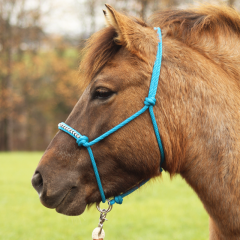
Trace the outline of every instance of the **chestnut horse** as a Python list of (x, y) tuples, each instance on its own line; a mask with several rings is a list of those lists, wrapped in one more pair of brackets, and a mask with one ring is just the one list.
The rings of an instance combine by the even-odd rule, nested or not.
[[(162, 64), (156, 98), (157, 102), (154, 110), (165, 153), (163, 169), (173, 175), (179, 173), (198, 195), (210, 217), (210, 239), (240, 239), (240, 161), (240, 16), (232, 9), (226, 7), (202, 6), (196, 9), (184, 10), (168, 10), (153, 15), (149, 24), (138, 19), (130, 18), (117, 12), (110, 6), (106, 4), (107, 10), (105, 14), (107, 27), (93, 35), (88, 42), (80, 68), (80, 75), (86, 85), (86, 89), (66, 121), (67, 124), (92, 140), (114, 127), (143, 107), (144, 98), (147, 96), (159, 39), (154, 27), (160, 27), (162, 31), (162, 43), (163, 47)], [(75, 139), (63, 131), (59, 131), (46, 150), (36, 170), (32, 180), (34, 186), (38, 192), (43, 205), (49, 208), (55, 208), (57, 212), (68, 215), (78, 215), (83, 213), (87, 205), (101, 201), (100, 195), (91, 162), (86, 148), (77, 146)], [(148, 111), (108, 137), (92, 146), (92, 149), (101, 179), (104, 192), (107, 198), (120, 194), (143, 180), (160, 176), (160, 153)]]

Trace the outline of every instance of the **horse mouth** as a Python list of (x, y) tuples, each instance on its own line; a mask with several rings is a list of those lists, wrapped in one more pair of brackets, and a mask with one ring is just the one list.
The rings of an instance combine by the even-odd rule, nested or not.
[(80, 199), (76, 199), (77, 191), (77, 187), (73, 187), (69, 189), (69, 190), (58, 205), (55, 209), (59, 213), (70, 216), (74, 216), (81, 215), (84, 211), (86, 207), (86, 203), (77, 201)]
[(70, 188), (66, 194), (60, 202), (56, 208), (56, 209), (63, 203), (64, 203), (65, 200), (70, 193), (71, 193), (72, 189), (76, 188), (77, 187), (74, 187)]

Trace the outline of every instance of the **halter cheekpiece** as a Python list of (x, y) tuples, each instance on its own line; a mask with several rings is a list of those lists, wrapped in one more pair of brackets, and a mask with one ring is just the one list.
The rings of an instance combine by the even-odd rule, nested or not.
[[(159, 78), (161, 66), (162, 54), (162, 39), (161, 32), (160, 28), (153, 28), (157, 31), (159, 38), (158, 48), (156, 58), (153, 69), (150, 85), (148, 96), (145, 99), (143, 108), (116, 126), (95, 139), (89, 142), (88, 137), (82, 135), (74, 129), (69, 126), (63, 122), (58, 124), (58, 128), (63, 131), (67, 133), (74, 138), (75, 138), (77, 143), (79, 147), (83, 147), (87, 148), (90, 157), (97, 182), (102, 200), (103, 204), (106, 200), (104, 192), (96, 164), (93, 153), (91, 149), (91, 146), (105, 138), (119, 129), (140, 115), (148, 109), (149, 111), (155, 133), (158, 144), (160, 150), (161, 160), (160, 167), (164, 160), (164, 152), (159, 132), (157, 124), (153, 110), (153, 108), (156, 102), (155, 96), (156, 96), (157, 89)], [(109, 204), (112, 205), (115, 203), (122, 204), (123, 198), (131, 193), (147, 182), (149, 179), (143, 181), (139, 184), (128, 191), (124, 193), (114, 197), (113, 199), (109, 201)], [(160, 168), (161, 172), (162, 170), (161, 166)]]

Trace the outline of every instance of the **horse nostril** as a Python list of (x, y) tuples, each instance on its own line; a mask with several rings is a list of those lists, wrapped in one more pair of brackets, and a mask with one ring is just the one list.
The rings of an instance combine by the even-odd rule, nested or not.
[(41, 174), (38, 172), (37, 172), (33, 175), (32, 180), (32, 184), (35, 189), (38, 193), (40, 195), (42, 191), (43, 187), (43, 180)]

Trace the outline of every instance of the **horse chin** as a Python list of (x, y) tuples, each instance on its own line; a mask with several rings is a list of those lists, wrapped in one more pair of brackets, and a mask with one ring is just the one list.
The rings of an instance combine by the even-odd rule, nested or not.
[(73, 201), (67, 201), (67, 200), (62, 202), (56, 207), (56, 211), (61, 214), (62, 214), (69, 216), (76, 216), (80, 215), (85, 211), (87, 204), (85, 202)]
[(78, 196), (74, 190), (78, 190), (76, 189), (71, 189), (73, 190), (68, 192), (70, 193), (67, 194), (56, 208), (56, 211), (59, 213), (70, 216), (77, 216), (82, 214), (85, 210), (87, 204), (86, 203), (82, 197), (83, 196)]
[(73, 204), (70, 204), (65, 206), (65, 204), (60, 204), (56, 209), (57, 212), (61, 214), (63, 214), (69, 216), (76, 216), (80, 215), (84, 212), (86, 208), (86, 204), (77, 205)]

